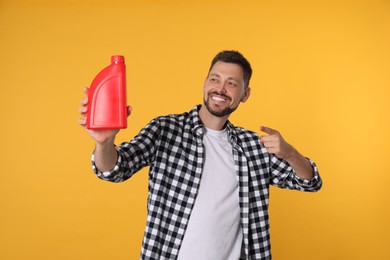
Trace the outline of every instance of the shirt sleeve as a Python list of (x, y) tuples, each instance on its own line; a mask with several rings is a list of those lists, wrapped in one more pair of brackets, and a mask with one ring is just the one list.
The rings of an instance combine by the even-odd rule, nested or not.
[(142, 169), (144, 167), (152, 164), (154, 160), (155, 156), (156, 145), (158, 144), (159, 136), (159, 126), (158, 119), (154, 119), (146, 126), (129, 142), (125, 142), (115, 147), (118, 155), (116, 164), (112, 170), (105, 172), (100, 171), (96, 166), (94, 152), (91, 159), (92, 163), (92, 168), (95, 174), (101, 179), (112, 182), (122, 182), (130, 178), (135, 173)]
[(318, 171), (317, 165), (310, 158), (309, 160), (313, 169), (314, 174), (313, 178), (309, 180), (303, 179), (298, 176), (293, 169), (288, 163), (288, 162), (275, 156), (276, 155), (271, 155), (270, 162), (271, 184), (280, 188), (287, 189), (297, 190), (302, 191), (315, 192), (321, 189), (322, 185), (322, 181)]

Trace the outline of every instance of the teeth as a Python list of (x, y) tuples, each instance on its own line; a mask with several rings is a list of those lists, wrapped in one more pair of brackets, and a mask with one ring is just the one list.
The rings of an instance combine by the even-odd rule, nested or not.
[(225, 101), (225, 99), (219, 97), (213, 96), (212, 99), (216, 101)]

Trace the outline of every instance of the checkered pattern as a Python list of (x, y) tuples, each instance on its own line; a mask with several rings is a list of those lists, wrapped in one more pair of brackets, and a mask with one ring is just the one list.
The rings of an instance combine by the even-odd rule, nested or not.
[[(187, 113), (159, 117), (151, 121), (132, 141), (123, 143), (117, 147), (118, 155), (118, 163), (111, 172), (100, 172), (96, 167), (92, 156), (93, 168), (98, 177), (107, 181), (118, 182), (124, 181), (145, 166), (150, 166), (147, 222), (142, 245), (141, 259), (176, 259), (185, 233), (188, 221), (198, 193), (203, 166), (204, 150), (202, 142), (204, 132), (204, 128), (199, 118), (198, 111), (201, 106), (197, 106)], [(322, 183), (315, 164), (311, 161), (316, 176), (311, 180), (303, 180), (297, 177), (288, 163), (268, 153), (264, 147), (260, 144), (258, 135), (245, 129), (233, 126), (229, 121), (227, 125), (229, 141), (233, 147), (233, 153), (239, 186), (239, 200), (243, 233), (243, 242), (246, 259), (271, 259), (268, 209), (269, 189), (270, 184), (283, 188), (304, 191), (318, 191), (321, 187)]]

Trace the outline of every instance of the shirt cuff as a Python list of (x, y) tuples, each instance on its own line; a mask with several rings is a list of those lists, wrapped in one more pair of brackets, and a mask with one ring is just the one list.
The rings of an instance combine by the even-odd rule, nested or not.
[(309, 179), (304, 179), (296, 175), (295, 171), (294, 170), (295, 175), (295, 179), (296, 179), (298, 183), (304, 187), (312, 187), (317, 186), (321, 184), (321, 181), (317, 166), (314, 161), (308, 158), (307, 158), (310, 162), (311, 165), (313, 169), (313, 178), (308, 180)]
[(114, 174), (114, 173), (118, 172), (122, 161), (122, 159), (119, 153), (119, 149), (116, 145), (115, 148), (117, 152), (117, 160), (116, 164), (113, 169), (112, 169), (109, 171), (104, 171), (104, 172), (98, 169), (95, 163), (95, 155), (93, 152), (91, 157), (92, 167), (93, 170), (97, 176), (104, 179), (108, 178)]

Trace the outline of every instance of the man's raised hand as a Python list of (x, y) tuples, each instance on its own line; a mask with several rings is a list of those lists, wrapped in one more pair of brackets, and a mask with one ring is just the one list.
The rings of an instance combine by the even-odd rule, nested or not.
[(264, 135), (260, 136), (260, 143), (264, 145), (268, 152), (274, 154), (278, 157), (287, 160), (295, 153), (295, 149), (289, 144), (288, 144), (277, 130), (268, 127), (262, 126), (261, 125), (260, 130), (269, 135)]

